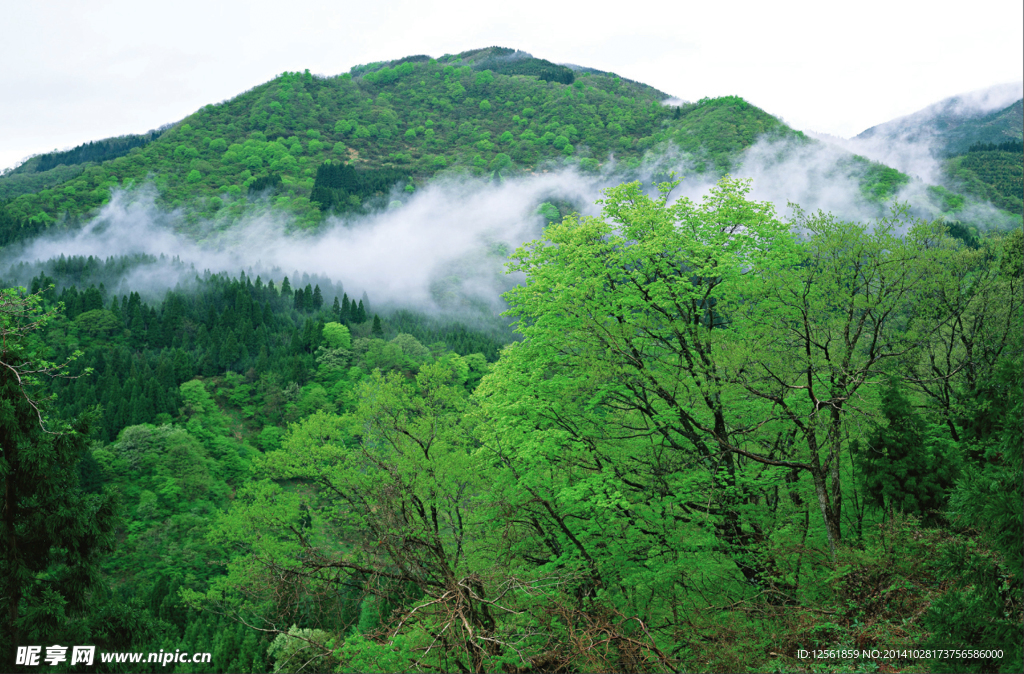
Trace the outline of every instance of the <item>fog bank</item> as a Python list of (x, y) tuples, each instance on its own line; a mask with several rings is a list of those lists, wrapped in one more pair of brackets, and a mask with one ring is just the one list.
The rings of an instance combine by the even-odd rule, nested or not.
[[(440, 178), (409, 195), (394, 194), (405, 201), (398, 207), (376, 213), (327, 220), (315, 235), (289, 232), (287, 215), (271, 211), (248, 217), (225, 232), (215, 232), (212, 223), (206, 223), (207, 239), (199, 243), (175, 231), (185, 222), (182, 211), (165, 212), (157, 206), (153, 187), (116, 191), (101, 213), (78, 231), (41, 237), (27, 244), (16, 260), (5, 259), (0, 272), (14, 261), (44, 261), (61, 255), (107, 257), (140, 254), (169, 258), (134, 268), (121, 285), (157, 295), (206, 271), (236, 275), (241, 270), (279, 281), (287, 274), (296, 285), (295, 271), (334, 280), (353, 298), (367, 293), (376, 305), (449, 312), (470, 309), (491, 313), (504, 308), (499, 295), (520, 280), (505, 273), (506, 258), (518, 245), (541, 236), (546, 220), (537, 214), (538, 204), (551, 201), (570, 204), (584, 215), (600, 212), (594, 204), (604, 188), (638, 178), (653, 192), (652, 180), (673, 171), (683, 180), (672, 196), (699, 200), (718, 181), (718, 175), (694, 173), (689, 157), (668, 147), (637, 170), (622, 173), (611, 160), (600, 174), (582, 174), (573, 167), (552, 168), (494, 183), (470, 178)], [(741, 155), (733, 175), (752, 180), (751, 199), (773, 202), (780, 217), (786, 217), (790, 201), (808, 211), (823, 210), (847, 220), (872, 221), (888, 211), (888, 205), (866, 200), (860, 185), (866, 165), (833, 143), (762, 139)], [(905, 186), (896, 198), (912, 202), (916, 215), (934, 216), (923, 181)], [(971, 217), (992, 217), (982, 205)]]

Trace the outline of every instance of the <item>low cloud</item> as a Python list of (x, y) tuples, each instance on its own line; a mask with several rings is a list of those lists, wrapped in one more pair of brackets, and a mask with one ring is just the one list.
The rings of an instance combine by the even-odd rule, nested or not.
[(863, 138), (844, 139), (815, 134), (808, 134), (823, 142), (841, 148), (850, 153), (859, 155), (894, 168), (910, 176), (927, 183), (937, 184), (941, 178), (941, 165), (937, 155), (937, 136), (934, 132), (908, 131), (888, 135), (879, 135)]
[(922, 112), (929, 114), (945, 110), (949, 110), (955, 114), (965, 116), (982, 115), (1005, 108), (1024, 97), (1024, 81), (1003, 84), (962, 94), (940, 102), (926, 108)]
[[(226, 231), (218, 231), (212, 222), (202, 223), (202, 243), (176, 231), (184, 226), (185, 213), (159, 209), (153, 187), (115, 191), (110, 202), (80, 230), (36, 239), (3, 263), (45, 261), (61, 255), (107, 257), (142, 254), (165, 259), (135, 267), (120, 283), (117, 292), (145, 289), (155, 297), (205, 271), (260, 274), (265, 281), (289, 275), (296, 286), (296, 271), (340, 283), (351, 298), (367, 293), (377, 309), (389, 306), (448, 312), (470, 310), (493, 313), (503, 307), (500, 294), (522, 279), (505, 274), (506, 258), (518, 245), (541, 236), (545, 222), (535, 211), (545, 201), (568, 203), (585, 215), (600, 212), (595, 203), (604, 188), (638, 178), (651, 190), (655, 175), (661, 181), (671, 170), (684, 179), (672, 196), (699, 200), (717, 181), (717, 175), (695, 173), (689, 156), (669, 147), (627, 177), (610, 160), (601, 174), (584, 174), (571, 167), (555, 168), (508, 179), (498, 184), (467, 178), (441, 178), (409, 195), (392, 195), (405, 200), (399, 208), (347, 218), (330, 217), (316, 234), (290, 233), (286, 215), (272, 211), (250, 216)], [(861, 174), (866, 167), (836, 143), (763, 139), (741, 154), (733, 176), (752, 179), (751, 199), (772, 202), (783, 218), (791, 201), (808, 211), (824, 210), (846, 220), (872, 221), (888, 212), (888, 205), (867, 200), (861, 192)], [(896, 198), (912, 202), (916, 215), (935, 217), (924, 182), (915, 179)], [(962, 215), (977, 223), (1006, 215), (985, 206), (975, 206), (976, 211)]]
[(399, 208), (353, 218), (329, 218), (317, 234), (288, 233), (286, 216), (273, 214), (251, 217), (222, 233), (210, 233), (201, 244), (174, 230), (184, 219), (183, 213), (162, 211), (156, 204), (153, 188), (130, 191), (116, 190), (99, 215), (76, 232), (41, 237), (29, 243), (17, 257), (26, 262), (45, 261), (62, 255), (106, 257), (140, 254), (168, 258), (165, 262), (139, 267), (126, 280), (126, 284), (138, 283), (154, 291), (188, 281), (196, 272), (170, 260), (176, 257), (197, 271), (237, 273), (249, 269), (277, 279), (296, 270), (340, 281), (352, 297), (367, 291), (376, 303), (419, 308), (439, 307), (454, 296), (498, 306), (498, 296), (514, 282), (503, 273), (507, 255), (519, 245), (541, 235), (544, 222), (535, 212), (539, 203), (555, 199), (576, 204), (583, 212), (596, 212), (593, 203), (606, 183), (599, 177), (583, 176), (570, 169), (489, 184), (473, 180), (443, 179), (420, 189)]
[(926, 183), (937, 184), (941, 182), (941, 134), (945, 129), (934, 120), (939, 117), (946, 120), (969, 119), (1004, 109), (1024, 97), (1024, 82), (1003, 84), (950, 97), (909, 115), (880, 124), (850, 139), (812, 132), (806, 134), (816, 139), (897, 169)]

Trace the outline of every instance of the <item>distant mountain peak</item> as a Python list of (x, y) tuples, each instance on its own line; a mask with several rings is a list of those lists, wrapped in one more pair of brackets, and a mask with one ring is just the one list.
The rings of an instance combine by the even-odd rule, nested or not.
[(868, 141), (890, 145), (910, 144), (926, 147), (933, 157), (948, 157), (966, 152), (969, 147), (976, 144), (998, 144), (1010, 141), (1020, 141), (1024, 132), (1024, 116), (1021, 111), (1024, 100), (1024, 81), (999, 85), (962, 94), (944, 99), (907, 116), (897, 118), (870, 128), (855, 137), (853, 141)]
[(991, 113), (1005, 109), (1024, 97), (1024, 81), (997, 85), (960, 94), (939, 101), (908, 115), (897, 118), (869, 128), (857, 135), (856, 138), (869, 138), (879, 135), (904, 135), (908, 133), (940, 133), (954, 128), (966, 121), (983, 117)]

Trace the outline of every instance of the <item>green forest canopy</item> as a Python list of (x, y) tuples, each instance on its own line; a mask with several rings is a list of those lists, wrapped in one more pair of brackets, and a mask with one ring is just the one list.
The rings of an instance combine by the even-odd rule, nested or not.
[[(985, 655), (859, 660), (858, 667), (888, 666), (907, 671), (1020, 671), (1021, 600), (1022, 232), (981, 233), (966, 246), (938, 222), (913, 221), (901, 209), (870, 225), (803, 213), (781, 222), (769, 204), (748, 200), (746, 183), (726, 179), (701, 202), (645, 195), (635, 183), (607, 190), (599, 217), (567, 217), (515, 252), (512, 265), (527, 281), (507, 296), (520, 341), (501, 338), (410, 314), (376, 315), (323, 282), (267, 284), (258, 277), (209, 275), (150, 304), (136, 292), (113, 297), (102, 281), (133, 260), (66, 259), (48, 262), (28, 292), (2, 291), (3, 364), (25, 368), (41, 357), (59, 363), (81, 351), (63, 378), (34, 380), (24, 390), (0, 367), (0, 412), (5, 415), (4, 465), (41, 466), (39, 448), (58, 446), (45, 499), (23, 486), (7, 496), (85, 523), (84, 512), (104, 514), (50, 541), (26, 518), (4, 518), (4, 540), (44, 546), (31, 568), (6, 547), (3, 652), (13, 654), (16, 633), (41, 643), (95, 643), (103, 651), (211, 651), (213, 671), (297, 671), (307, 661), (318, 671), (801, 671), (800, 649), (909, 649), (969, 645)], [(41, 433), (23, 390), (40, 403), (56, 439)], [(837, 657), (815, 661), (820, 671), (847, 671), (851, 661)], [(77, 546), (71, 567), (61, 546)]]

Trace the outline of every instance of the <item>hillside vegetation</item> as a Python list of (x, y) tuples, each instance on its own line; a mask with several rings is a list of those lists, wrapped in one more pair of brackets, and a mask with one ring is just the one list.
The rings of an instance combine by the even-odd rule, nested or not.
[(1024, 100), (1019, 100), (1005, 108), (974, 118), (967, 119), (956, 125), (952, 125), (942, 134), (939, 152), (945, 156), (955, 156), (967, 152), (972, 146), (989, 144), (996, 145), (1008, 143), (1020, 143), (1024, 138)]
[(1024, 213), (1024, 145), (1019, 140), (999, 143), (975, 144), (962, 154), (948, 159), (943, 166), (946, 179), (956, 190), (990, 202), (1000, 208), (1018, 215)]
[[(28, 289), (0, 289), (0, 474), (4, 512), (0, 522), (0, 649), (6, 672), (67, 672), (68, 664), (16, 662), (21, 644), (92, 644), (98, 648), (94, 672), (154, 672), (154, 665), (100, 660), (113, 652), (212, 654), (208, 663), (170, 662), (165, 672), (679, 672), (1022, 671), (1021, 425), (1024, 298), (1021, 231), (970, 233), (911, 218), (899, 208), (878, 222), (844, 222), (824, 213), (779, 220), (770, 204), (749, 199), (747, 183), (724, 178), (704, 200), (668, 202), (669, 182), (647, 194), (637, 182), (607, 189), (599, 217), (561, 217), (510, 257), (525, 282), (506, 294), (516, 335), (499, 323), (485, 329), (409, 312), (385, 313), (326, 278), (299, 273), (276, 283), (249, 275), (197, 274), (178, 259), (65, 257), (7, 268), (5, 278), (32, 278)], [(146, 279), (148, 269), (177, 275), (183, 282), (156, 299), (124, 279)]]
[[(112, 189), (154, 185), (162, 209), (181, 209), (180, 228), (197, 237), (232, 225), (245, 216), (272, 209), (297, 229), (316, 228), (329, 214), (370, 212), (407, 197), (434, 176), (467, 175), (495, 179), (571, 166), (585, 173), (613, 169), (624, 179), (636, 178), (638, 166), (684, 165), (693, 172), (720, 176), (736, 168), (742, 152), (761, 138), (790, 140), (795, 148), (815, 142), (735, 95), (666, 106), (667, 94), (647, 85), (587, 67), (558, 65), (513, 49), (490, 47), (437, 58), (422, 55), (356, 66), (339, 77), (287, 72), (225, 102), (206, 106), (174, 125), (144, 134), (107, 139), (34, 157), (0, 177), (0, 248), (54, 228), (75, 228), (110, 200)], [(959, 114), (955, 97), (915, 115), (867, 130), (862, 134), (937, 135), (941, 155), (950, 157), (944, 187), (970, 200), (990, 200), (998, 207), (1019, 214), (1013, 180), (1007, 180), (1006, 158), (961, 157), (971, 145), (1021, 140), (1021, 102), (981, 117)], [(836, 166), (860, 182), (861, 199), (879, 204), (891, 198), (911, 178), (884, 165), (853, 156)], [(934, 202), (952, 217), (964, 201), (944, 197)], [(342, 188), (334, 165), (349, 177)]]
[[(636, 167), (649, 149), (670, 141), (692, 156), (698, 170), (727, 171), (737, 154), (764, 133), (800, 137), (776, 118), (736, 97), (704, 100), (677, 108), (661, 105), (667, 94), (614, 75), (582, 68), (573, 70), (498, 47), (434, 59), (423, 56), (357, 67), (336, 78), (289, 72), (223, 103), (206, 106), (148, 142), (128, 149), (125, 155), (96, 163), (103, 155), (83, 149), (37, 158), (0, 180), (0, 193), (14, 197), (3, 208), (7, 222), (1, 245), (60, 222), (65, 224), (93, 213), (109, 199), (111, 188), (153, 181), (159, 192), (159, 203), (166, 208), (188, 206), (191, 219), (207, 218), (226, 226), (246, 211), (249, 189), (272, 186), (272, 207), (293, 216), (301, 228), (315, 225), (337, 202), (314, 197), (319, 166), (330, 163), (346, 164), (358, 172), (386, 169), (404, 177), (406, 191), (446, 170), (479, 175), (507, 175), (569, 164), (594, 172), (613, 159), (621, 167)], [(386, 197), (393, 184), (379, 181), (371, 189), (346, 193), (343, 208), (359, 208)], [(73, 167), (83, 157), (92, 157), (79, 174)], [(19, 194), (32, 179), (38, 191)], [(56, 160), (65, 164), (44, 171)]]
[[(962, 154), (975, 144), (997, 144), (1022, 140), (1024, 133), (1024, 100), (1018, 100), (1007, 106), (985, 112), (979, 110), (977, 101), (970, 95), (947, 98), (914, 113), (874, 126), (857, 135), (859, 139), (879, 138), (899, 142), (927, 142), (936, 156), (943, 158)], [(1005, 99), (1009, 94), (1009, 84), (985, 91)]]
[[(1022, 228), (987, 228), (955, 218), (978, 204), (946, 186), (918, 190), (937, 205), (926, 219), (892, 200), (912, 179), (889, 166), (824, 148), (737, 96), (666, 106), (667, 94), (616, 75), (494, 47), (435, 58), (422, 55), (358, 66), (335, 78), (290, 72), (158, 131), (100, 141), (35, 157), (0, 179), (0, 601), (2, 672), (81, 672), (80, 663), (59, 660), (60, 643), (96, 646), (95, 672), (156, 672), (153, 661), (111, 661), (114, 653), (154, 654), (166, 672), (888, 672), (1018, 672), (1023, 669), (1022, 464), (1024, 277)], [(219, 252), (177, 236), (181, 255), (77, 255), (51, 241), (52, 259), (31, 259), (20, 246), (33, 236), (81, 227), (120, 189), (143, 188), (124, 199), (127, 224), (95, 221), (96, 241), (167, 234), (143, 227), (151, 192), (163, 214), (154, 220), (199, 240), (263, 214), (291, 231), (251, 238), (251, 250), (294, 248), (295, 272), (239, 255), (240, 274), (196, 270)], [(417, 222), (411, 198), (431, 180), (452, 179), (492, 210), (508, 205), (502, 195), (548, 179), (505, 180), (550, 172), (567, 181), (608, 185), (595, 204), (538, 189), (509, 209), (535, 240), (502, 238), (470, 228), (457, 191), (430, 187), (441, 206)], [(973, 143), (946, 164), (958, 190), (1020, 213), (1020, 147)], [(813, 169), (859, 211), (885, 214), (851, 221), (794, 206), (788, 219), (750, 193), (759, 184), (726, 176), (746, 157), (790, 188)], [(701, 197), (675, 199), (686, 187), (665, 175), (681, 165), (711, 181)], [(401, 252), (388, 222), (441, 224)], [(445, 256), (449, 232), (478, 240)], [(387, 234), (364, 246), (347, 234)], [(350, 273), (348, 289), (322, 267)]]

